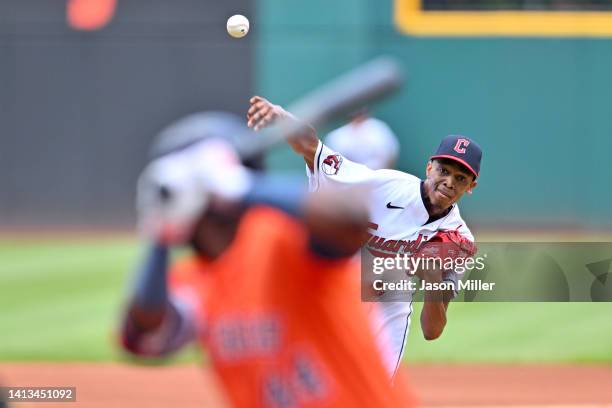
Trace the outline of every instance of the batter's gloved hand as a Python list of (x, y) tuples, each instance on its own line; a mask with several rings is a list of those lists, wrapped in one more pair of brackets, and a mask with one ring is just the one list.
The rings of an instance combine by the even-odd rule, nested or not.
[(182, 150), (160, 157), (149, 164), (142, 173), (139, 179), (137, 189), (137, 208), (139, 228), (149, 238), (167, 245), (185, 244), (190, 238), (196, 224), (213, 199), (237, 202), (243, 198), (251, 184), (251, 173), (242, 165), (240, 159), (230, 144), (222, 139), (208, 139)]

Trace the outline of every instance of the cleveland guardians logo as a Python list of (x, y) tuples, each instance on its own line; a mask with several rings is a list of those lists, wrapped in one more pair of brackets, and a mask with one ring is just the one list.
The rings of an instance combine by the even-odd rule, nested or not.
[(338, 154), (328, 155), (323, 161), (322, 164), (322, 169), (325, 174), (330, 175), (336, 175), (339, 170), (343, 160), (342, 156)]
[(464, 154), (466, 153), (466, 148), (469, 146), (470, 142), (469, 140), (463, 138), (459, 138), (461, 139), (458, 139), (454, 149), (457, 153)]

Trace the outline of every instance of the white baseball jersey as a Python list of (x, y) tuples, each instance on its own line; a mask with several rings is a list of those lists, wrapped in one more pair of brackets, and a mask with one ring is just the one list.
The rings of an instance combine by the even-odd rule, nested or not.
[(387, 124), (375, 118), (368, 118), (362, 122), (357, 123), (351, 122), (329, 133), (325, 140), (325, 144), (345, 157), (354, 162), (362, 164), (374, 170), (388, 167), (390, 163), (395, 161), (399, 153), (399, 143), (395, 135)]
[[(369, 187), (371, 194), (369, 206), (371, 220), (370, 237), (366, 245), (373, 254), (394, 254), (411, 253), (414, 244), (426, 241), (440, 230), (455, 230), (468, 240), (473, 242), (474, 238), (460, 215), (456, 203), (446, 216), (429, 223), (429, 214), (425, 207), (421, 194), (421, 180), (413, 175), (394, 170), (372, 170), (363, 165), (352, 162), (329, 148), (320, 142), (315, 155), (313, 173), (307, 168), (310, 190), (315, 191), (323, 185), (341, 189), (350, 186), (364, 185)], [(380, 318), (375, 317), (375, 334), (387, 368), (391, 376), (395, 373), (402, 357), (408, 332), (412, 310), (412, 295), (403, 302), (380, 302)], [(460, 278), (454, 271), (444, 273), (444, 279), (456, 282)]]

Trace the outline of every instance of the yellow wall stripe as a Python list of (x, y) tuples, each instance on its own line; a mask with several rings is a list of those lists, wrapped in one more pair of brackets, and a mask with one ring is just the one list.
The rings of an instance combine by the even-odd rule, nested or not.
[(612, 37), (612, 12), (515, 11), (424, 11), (421, 6), (421, 0), (395, 0), (395, 23), (399, 30), (407, 34), (419, 36), (528, 36), (551, 37)]

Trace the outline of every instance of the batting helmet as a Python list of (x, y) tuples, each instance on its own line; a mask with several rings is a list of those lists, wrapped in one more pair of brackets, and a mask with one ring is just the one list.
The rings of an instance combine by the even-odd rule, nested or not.
[[(237, 149), (240, 142), (250, 137), (258, 137), (236, 115), (222, 112), (203, 112), (189, 115), (173, 123), (161, 131), (152, 144), (149, 155), (151, 161), (139, 177), (137, 196), (137, 205), (140, 226), (143, 231), (158, 237), (168, 243), (179, 243), (189, 239), (195, 224), (208, 206), (208, 195), (205, 190), (206, 183), (202, 179), (209, 170), (202, 170), (222, 159), (223, 155), (205, 155), (205, 151), (211, 151), (210, 146), (217, 145), (220, 153), (229, 148)], [(230, 174), (221, 164), (218, 168), (222, 175), (227, 173), (227, 182), (222, 184), (227, 192), (243, 190), (246, 180), (245, 175), (238, 170)], [(263, 166), (263, 156), (256, 156), (243, 160), (243, 164), (252, 169), (261, 170)]]
[[(162, 130), (154, 140), (149, 155), (151, 160), (189, 147), (208, 138), (218, 138), (226, 140), (235, 148), (239, 148), (239, 144), (243, 137), (258, 137), (255, 133), (247, 127), (243, 120), (235, 114), (216, 111), (193, 113), (174, 122)], [(264, 166), (264, 155), (252, 156), (254, 157), (243, 158), (243, 165), (255, 170), (262, 170)]]

